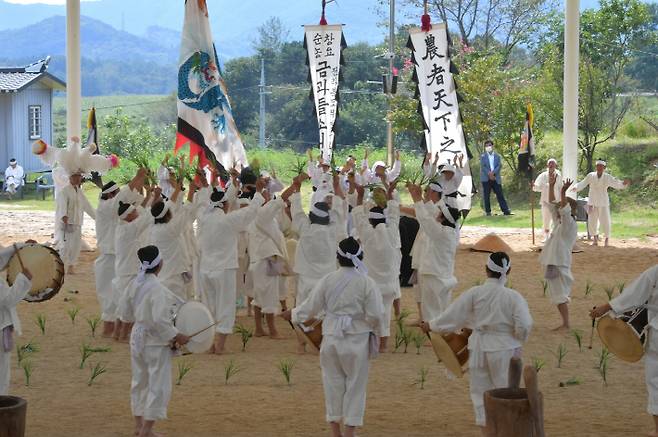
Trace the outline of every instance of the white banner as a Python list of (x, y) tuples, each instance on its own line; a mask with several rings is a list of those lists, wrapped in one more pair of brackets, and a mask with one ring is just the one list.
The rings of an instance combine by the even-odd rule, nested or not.
[(326, 163), (331, 160), (335, 139), (334, 129), (338, 112), (338, 99), (341, 53), (344, 44), (341, 25), (305, 25), (305, 43), (308, 53), (309, 72), (319, 129), (319, 144), (323, 159)]
[(417, 28), (409, 30), (418, 88), (420, 107), (425, 126), (425, 139), (428, 153), (434, 154), (439, 153), (439, 166), (448, 163), (454, 164), (456, 159), (460, 155), (464, 156), (464, 177), (459, 188), (458, 205), (461, 210), (470, 209), (471, 202), (472, 182), (466, 145), (459, 110), (458, 98), (451, 68), (447, 27), (444, 23), (432, 25), (431, 31), (425, 32)]

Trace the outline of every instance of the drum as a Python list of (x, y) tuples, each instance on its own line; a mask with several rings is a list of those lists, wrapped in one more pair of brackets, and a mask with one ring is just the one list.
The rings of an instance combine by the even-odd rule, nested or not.
[(323, 336), (322, 333), (322, 320), (317, 320), (313, 319), (308, 321), (301, 324), (302, 326), (298, 325), (294, 325), (294, 328), (297, 335), (302, 337), (306, 339), (309, 344), (317, 351), (319, 352)]
[(32, 275), (32, 288), (24, 299), (26, 302), (42, 302), (50, 299), (58, 293), (62, 286), (64, 281), (65, 271), (64, 265), (58, 253), (52, 248), (36, 243), (29, 243), (22, 246), (10, 259), (7, 265), (7, 283), (11, 286), (14, 282), (18, 274), (22, 272), (21, 261), (26, 269), (30, 271)]
[(196, 301), (188, 301), (179, 308), (174, 318), (174, 324), (180, 333), (188, 336), (196, 333), (185, 346), (190, 353), (204, 353), (208, 351), (213, 344), (215, 331), (212, 326), (214, 322), (213, 316), (209, 310), (203, 303)]
[(597, 326), (597, 331), (602, 342), (614, 355), (623, 360), (629, 362), (636, 362), (640, 360), (644, 353), (644, 344), (646, 340), (646, 332), (648, 324), (648, 312), (647, 308), (643, 307), (623, 314), (616, 318), (606, 315), (599, 320)]
[(460, 378), (464, 375), (468, 361), (469, 353), (467, 346), (469, 337), (471, 332), (462, 331), (461, 333), (453, 333), (441, 335), (436, 333), (428, 334), (434, 351), (439, 361), (443, 363), (452, 374)]

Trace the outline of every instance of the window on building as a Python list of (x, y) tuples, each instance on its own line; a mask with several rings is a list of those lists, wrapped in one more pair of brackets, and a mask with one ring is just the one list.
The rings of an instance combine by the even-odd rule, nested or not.
[(41, 105), (29, 105), (29, 131), (30, 139), (40, 139), (42, 135), (42, 126)]

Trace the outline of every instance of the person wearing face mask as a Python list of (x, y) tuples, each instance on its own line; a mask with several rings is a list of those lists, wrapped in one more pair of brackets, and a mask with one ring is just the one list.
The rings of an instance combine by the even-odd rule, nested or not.
[(482, 154), (480, 160), (480, 179), (483, 187), (484, 207), (487, 216), (491, 216), (490, 194), (493, 189), (501, 210), (506, 215), (513, 215), (508, 206), (503, 193), (501, 176), (502, 164), (502, 157), (493, 150), (493, 143), (490, 139), (485, 142), (485, 153)]

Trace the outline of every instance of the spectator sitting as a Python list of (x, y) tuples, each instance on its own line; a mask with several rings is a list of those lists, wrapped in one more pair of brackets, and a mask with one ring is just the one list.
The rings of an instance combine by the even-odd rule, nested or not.
[(11, 199), (13, 195), (20, 191), (24, 184), (24, 178), (25, 174), (23, 169), (17, 162), (15, 158), (12, 158), (9, 162), (9, 166), (5, 171), (5, 182), (4, 180), (5, 191), (9, 198)]

